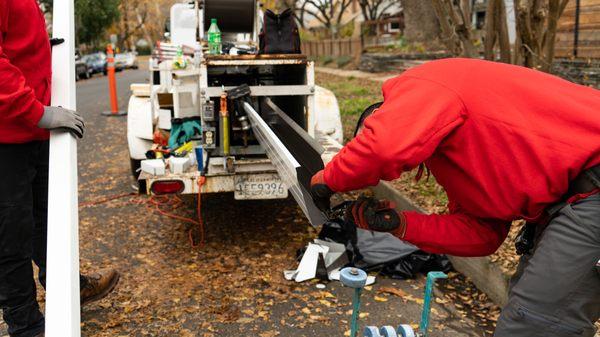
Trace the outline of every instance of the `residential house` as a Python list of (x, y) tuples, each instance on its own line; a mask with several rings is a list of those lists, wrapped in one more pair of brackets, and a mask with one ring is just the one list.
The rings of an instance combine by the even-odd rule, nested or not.
[[(377, 22), (366, 21), (364, 17), (358, 0), (353, 0), (349, 7), (343, 14), (340, 27), (337, 27), (339, 34), (345, 37), (350, 37), (359, 38), (365, 32), (384, 37), (394, 36), (402, 33), (404, 27), (402, 10), (399, 2), (388, 8), (382, 14), (382, 19)], [(325, 38), (332, 36), (332, 32), (324, 27), (321, 21), (309, 15), (304, 25), (313, 35)]]
[(556, 56), (567, 58), (586, 58), (600, 59), (600, 0), (570, 0), (562, 16), (559, 21), (558, 30), (556, 41)]

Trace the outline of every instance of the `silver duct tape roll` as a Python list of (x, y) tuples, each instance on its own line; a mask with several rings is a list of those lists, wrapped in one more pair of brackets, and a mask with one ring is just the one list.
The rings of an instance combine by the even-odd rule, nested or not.
[(255, 0), (205, 0), (205, 30), (208, 30), (213, 17), (217, 19), (217, 23), (221, 31), (227, 33), (249, 33), (253, 32), (256, 5), (255, 7)]

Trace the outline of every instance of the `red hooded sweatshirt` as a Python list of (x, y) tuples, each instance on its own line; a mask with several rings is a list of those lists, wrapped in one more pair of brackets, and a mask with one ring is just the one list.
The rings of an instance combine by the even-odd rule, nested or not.
[(407, 227), (404, 239), (429, 252), (468, 256), (481, 256), (493, 253), (506, 237), (511, 221), (518, 219), (539, 220), (547, 207), (558, 201), (567, 192), (568, 186), (583, 170), (600, 164), (600, 91), (569, 82), (542, 72), (516, 66), (471, 59), (445, 59), (418, 66), (385, 83), (383, 87), (384, 105), (366, 120), (362, 133), (344, 147), (325, 169), (324, 178), (329, 187), (339, 192), (376, 185), (380, 179), (392, 180), (424, 163), (448, 194), (450, 215), (425, 215), (414, 212), (405, 212)]
[(0, 0), (0, 143), (23, 143), (38, 140), (45, 140), (49, 138), (49, 132), (36, 126), (42, 116), (44, 106), (50, 104), (51, 58), (51, 53), (45, 20), (36, 0)]

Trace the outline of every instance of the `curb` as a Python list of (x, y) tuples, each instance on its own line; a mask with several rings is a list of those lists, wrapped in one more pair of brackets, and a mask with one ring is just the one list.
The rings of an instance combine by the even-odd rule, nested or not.
[[(510, 277), (503, 272), (500, 267), (492, 263), (489, 257), (464, 257), (448, 256), (454, 267), (454, 269), (463, 274), (471, 279), (478, 289), (486, 293), (492, 301), (501, 306), (506, 304), (508, 296), (508, 287)], [(384, 198), (396, 203), (398, 211), (414, 211), (422, 213), (427, 213), (426, 211), (417, 206), (389, 183), (381, 181), (380, 184), (373, 188), (375, 195), (379, 198)]]

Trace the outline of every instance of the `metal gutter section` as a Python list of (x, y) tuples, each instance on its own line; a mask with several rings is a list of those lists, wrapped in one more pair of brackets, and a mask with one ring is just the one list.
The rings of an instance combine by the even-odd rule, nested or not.
[[(313, 226), (317, 226), (326, 222), (326, 218), (314, 204), (306, 186), (306, 177), (309, 171), (300, 164), (307, 161), (301, 157), (299, 162), (288, 148), (266, 122), (261, 117), (250, 104), (244, 102), (244, 108), (250, 120), (255, 135), (259, 142), (265, 149), (269, 158), (276, 168), (281, 178)], [(293, 138), (297, 138), (297, 135), (289, 135)], [(323, 165), (321, 160), (321, 166)]]
[[(250, 86), (251, 92), (251, 96), (306, 96), (313, 95), (315, 90), (314, 86), (308, 85), (273, 85), (271, 86)], [(204, 93), (205, 97), (220, 97), (224, 90), (228, 91), (235, 88), (234, 86), (226, 86), (224, 87), (207, 87)]]
[(268, 98), (261, 101), (261, 111), (265, 119), (269, 126), (290, 152), (295, 159), (301, 164), (298, 170), (298, 178), (301, 185), (308, 191), (310, 188), (310, 180), (314, 174), (323, 169), (324, 165), (321, 156), (325, 151), (321, 145)]

